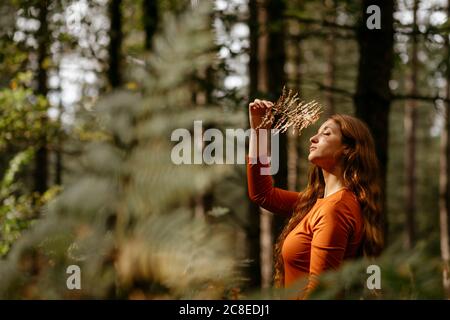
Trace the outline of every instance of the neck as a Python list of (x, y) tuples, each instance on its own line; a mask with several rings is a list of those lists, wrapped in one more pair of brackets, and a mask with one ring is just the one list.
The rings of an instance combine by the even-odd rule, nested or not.
[(344, 185), (342, 177), (341, 168), (338, 166), (330, 170), (322, 169), (325, 184), (324, 197), (325, 197), (334, 193), (338, 191), (344, 187)]

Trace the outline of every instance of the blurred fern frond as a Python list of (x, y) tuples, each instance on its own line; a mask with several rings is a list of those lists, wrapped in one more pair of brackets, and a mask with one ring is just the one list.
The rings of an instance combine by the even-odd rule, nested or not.
[[(101, 138), (87, 143), (76, 178), (60, 195), (45, 208), (45, 215), (14, 247), (8, 259), (0, 262), (0, 297), (5, 298), (170, 298), (220, 298), (225, 296), (238, 277), (235, 256), (230, 244), (235, 230), (220, 224), (211, 224), (194, 217), (191, 201), (232, 172), (228, 166), (177, 165), (172, 162), (170, 131), (179, 128), (191, 128), (194, 119), (218, 126), (230, 122), (218, 106), (198, 108), (192, 101), (192, 75), (213, 63), (213, 40), (209, 21), (210, 1), (200, 1), (196, 7), (176, 17), (168, 15), (164, 20), (162, 33), (155, 38), (155, 48), (144, 65), (133, 69), (134, 82), (141, 84), (139, 91), (117, 90), (103, 97), (94, 109), (102, 133)], [(82, 273), (82, 290), (70, 291), (66, 285), (66, 268), (73, 264), (78, 265)]]

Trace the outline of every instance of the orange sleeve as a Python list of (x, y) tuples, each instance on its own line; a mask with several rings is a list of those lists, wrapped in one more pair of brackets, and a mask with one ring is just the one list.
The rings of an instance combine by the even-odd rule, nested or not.
[(256, 163), (250, 163), (251, 158), (247, 155), (246, 157), (247, 169), (248, 195), (251, 200), (268, 211), (285, 216), (291, 216), (293, 212), (295, 204), (300, 193), (281, 189), (273, 186), (273, 178), (269, 175), (262, 175), (260, 170), (264, 167), (270, 167), (270, 164), (263, 164), (258, 161), (253, 161)]
[(317, 285), (317, 277), (323, 272), (330, 269), (335, 270), (340, 266), (343, 260), (349, 237), (354, 228), (354, 221), (352, 220), (351, 209), (343, 200), (328, 204), (322, 208), (317, 218), (312, 221), (312, 226), (313, 236), (311, 244), (310, 269), (310, 273), (308, 287), (308, 291), (313, 290)]

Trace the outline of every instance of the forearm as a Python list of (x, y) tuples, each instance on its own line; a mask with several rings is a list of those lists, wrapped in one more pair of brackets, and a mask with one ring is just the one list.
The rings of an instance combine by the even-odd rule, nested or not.
[(251, 133), (249, 141), (249, 158), (258, 159), (265, 159), (270, 156), (271, 152), (270, 151), (270, 129), (251, 129)]

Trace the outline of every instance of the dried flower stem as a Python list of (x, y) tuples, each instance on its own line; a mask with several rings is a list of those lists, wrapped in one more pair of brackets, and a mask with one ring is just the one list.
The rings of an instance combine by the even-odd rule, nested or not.
[[(299, 100), (298, 93), (294, 93), (291, 89), (287, 90), (283, 87), (282, 93), (278, 100), (271, 109), (270, 112), (267, 112), (262, 122), (258, 127), (259, 128), (272, 124), (272, 129), (282, 133), (292, 126), (295, 133), (296, 131), (300, 135), (302, 130), (318, 120), (322, 111), (322, 106), (314, 100), (306, 103)], [(277, 119), (275, 123), (273, 122)]]

